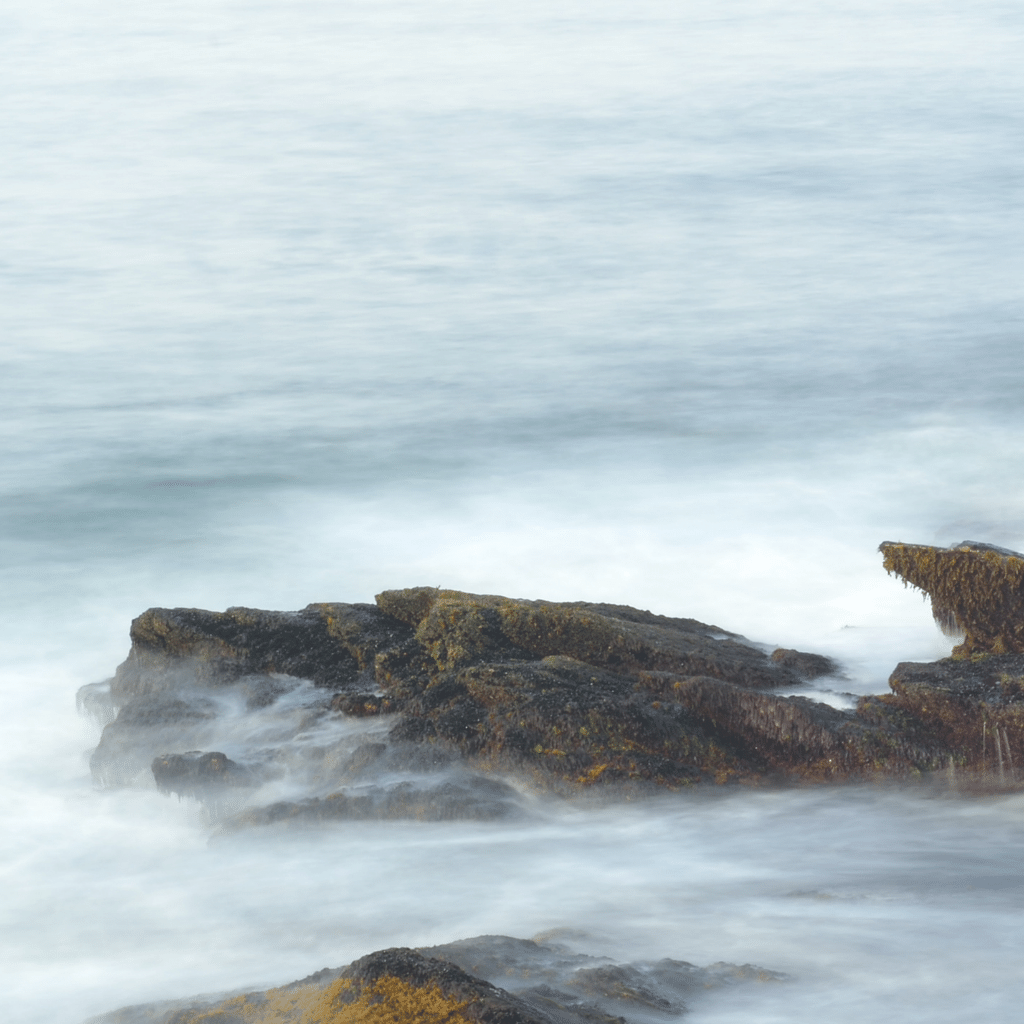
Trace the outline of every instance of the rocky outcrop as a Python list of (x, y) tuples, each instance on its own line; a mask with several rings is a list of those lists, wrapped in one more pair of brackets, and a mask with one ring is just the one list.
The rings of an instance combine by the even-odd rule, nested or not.
[[(132, 647), (128, 659), (118, 668), (110, 687), (111, 700), (117, 707), (146, 694), (178, 691), (184, 678), (209, 687), (225, 686), (244, 677), (264, 678), (279, 675), (308, 679), (319, 687), (338, 689), (372, 685), (376, 655), (407, 640), (412, 632), (405, 624), (382, 613), (375, 605), (315, 603), (298, 612), (276, 612), (234, 607), (222, 613), (191, 609), (150, 609), (131, 622)], [(251, 693), (252, 702), (273, 699), (273, 688)]]
[(716, 964), (704, 969), (675, 959), (625, 964), (574, 952), (565, 945), (538, 937), (538, 941), (499, 936), (483, 936), (425, 949), (394, 948), (375, 952), (339, 969), (325, 970), (281, 988), (220, 998), (212, 997), (124, 1008), (92, 1019), (87, 1024), (330, 1024), (409, 1024), (412, 1020), (430, 1024), (626, 1024), (658, 1018), (673, 1019), (685, 1012), (689, 1002), (717, 989), (741, 983), (775, 983), (785, 978), (779, 973), (748, 965)]
[(911, 742), (946, 750), (950, 784), (965, 789), (995, 790), (1018, 787), (1018, 767), (1024, 763), (1024, 744), (1020, 740), (1024, 717), (1024, 555), (985, 543), (966, 541), (948, 548), (887, 542), (880, 545), (885, 569), (930, 596), (935, 620), (947, 634), (964, 638), (949, 658), (931, 663), (900, 663), (889, 678), (891, 693), (863, 699), (860, 710), (863, 720), (889, 724)]
[(1024, 695), (1024, 655), (976, 656), (968, 660), (951, 658), (931, 663), (899, 663), (889, 680), (892, 693), (866, 698), (861, 703), (862, 718), (889, 722), (911, 741), (926, 742), (948, 751), (947, 767), (962, 786), (990, 789), (1016, 788), (1024, 778)]
[(936, 622), (950, 635), (963, 635), (963, 642), (954, 649), (953, 658), (964, 658), (977, 653), (1003, 654), (1024, 652), (1024, 554), (987, 544), (965, 541), (947, 548), (888, 542), (880, 546), (885, 570), (928, 594)]
[(376, 600), (381, 611), (414, 629), (415, 653), (427, 656), (429, 671), (446, 672), (475, 664), (535, 660), (561, 656), (624, 676), (644, 670), (666, 670), (685, 675), (705, 674), (744, 686), (769, 688), (798, 681), (799, 674), (770, 660), (762, 650), (721, 629), (690, 619), (671, 618), (619, 605), (533, 601), (424, 588), (379, 593)]
[[(152, 773), (163, 790), (240, 810), (236, 823), (296, 822), (379, 816), (430, 819), (500, 817), (514, 812), (514, 794), (483, 785), (481, 772), (502, 772), (529, 785), (566, 791), (595, 787), (680, 787), (702, 781), (796, 773), (809, 777), (841, 776), (877, 760), (858, 752), (863, 733), (843, 717), (770, 692), (836, 669), (826, 658), (785, 649), (773, 655), (716, 626), (616, 605), (530, 601), (425, 588), (382, 592), (374, 605), (315, 604), (293, 614), (234, 608), (222, 613), (185, 609), (150, 609), (132, 623), (132, 650), (105, 691), (87, 687), (81, 703), (107, 725), (91, 761), (95, 777), (107, 786), (130, 783)], [(306, 796), (275, 799), (274, 780), (300, 777)], [(259, 793), (242, 812), (237, 797), (255, 787)]]
[(203, 800), (227, 832), (250, 825), (403, 817), (425, 820), (494, 819), (527, 812), (527, 790), (626, 795), (707, 783), (846, 780), (882, 776), (915, 776), (938, 769), (1002, 764), (1003, 776), (1023, 758), (1017, 742), (1016, 661), (990, 669), (899, 666), (889, 694), (867, 698), (845, 711), (801, 697), (772, 692), (837, 669), (829, 659), (784, 648), (771, 654), (718, 627), (616, 605), (530, 601), (425, 588), (381, 593), (375, 605), (316, 604), (296, 613), (151, 609), (132, 623), (132, 651), (106, 690), (87, 687), (81, 705), (107, 724), (92, 760), (95, 777), (108, 786), (154, 778), (162, 790)]

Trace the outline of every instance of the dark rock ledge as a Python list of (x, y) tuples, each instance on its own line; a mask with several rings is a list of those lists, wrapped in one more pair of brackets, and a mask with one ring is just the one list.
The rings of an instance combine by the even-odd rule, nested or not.
[(90, 1019), (87, 1024), (316, 1024), (356, 1024), (372, 1020), (378, 1024), (566, 1024), (614, 1024), (678, 1018), (692, 1001), (714, 990), (745, 983), (774, 983), (784, 980), (783, 974), (757, 967), (720, 963), (703, 968), (675, 959), (620, 964), (606, 958), (580, 954), (544, 935), (530, 941), (504, 936), (484, 936), (424, 949), (394, 948), (375, 952), (339, 969), (327, 969), (277, 989), (128, 1007)]
[(896, 667), (888, 694), (862, 698), (850, 711), (778, 692), (839, 668), (822, 656), (781, 649), (771, 654), (718, 627), (616, 605), (515, 600), (425, 587), (380, 593), (375, 604), (315, 604), (293, 614), (233, 608), (221, 613), (189, 609), (150, 609), (131, 624), (132, 649), (110, 683), (83, 688), (80, 704), (107, 723), (91, 764), (102, 785), (122, 785), (154, 778), (162, 791), (203, 800), (228, 830), (253, 824), (370, 818), (491, 819), (522, 813), (528, 792), (636, 794), (708, 784), (765, 784), (915, 777), (941, 770), (959, 780), (1013, 786), (1024, 756), (1019, 739), (1024, 718), (1024, 654), (976, 654), (972, 659)]

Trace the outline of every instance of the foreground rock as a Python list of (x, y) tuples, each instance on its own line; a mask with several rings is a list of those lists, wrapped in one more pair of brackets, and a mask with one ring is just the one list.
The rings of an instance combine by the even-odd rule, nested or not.
[(901, 665), (887, 695), (864, 698), (850, 711), (775, 691), (837, 668), (824, 657), (790, 650), (766, 651), (714, 626), (616, 605), (534, 602), (419, 588), (381, 593), (375, 605), (317, 604), (296, 613), (151, 609), (132, 623), (132, 652), (109, 685), (84, 689), (82, 706), (107, 723), (92, 759), (94, 776), (106, 786), (155, 779), (162, 790), (202, 800), (226, 832), (252, 825), (380, 818), (496, 820), (529, 812), (529, 793), (539, 789), (569, 794), (592, 789), (622, 796), (707, 783), (805, 781), (917, 776), (940, 769), (1011, 770), (1023, 760), (1018, 745), (1018, 681), (1024, 674), (1016, 662), (980, 669), (916, 671)]
[(606, 958), (578, 954), (558, 942), (525, 940), (502, 936), (485, 936), (420, 950), (397, 948), (373, 953), (344, 968), (322, 971), (281, 988), (220, 998), (212, 997), (130, 1007), (92, 1018), (87, 1024), (353, 1024), (372, 1020), (376, 1024), (611, 1024), (674, 1018), (685, 1012), (690, 1001), (716, 989), (741, 983), (781, 981), (784, 975), (761, 968), (720, 963), (703, 969), (676, 959), (620, 965)]
[(963, 642), (952, 652), (955, 659), (979, 653), (1003, 654), (1024, 652), (1024, 554), (982, 543), (965, 541), (948, 548), (887, 542), (880, 546), (884, 568), (930, 595), (934, 617), (942, 629), (950, 635), (963, 635)]

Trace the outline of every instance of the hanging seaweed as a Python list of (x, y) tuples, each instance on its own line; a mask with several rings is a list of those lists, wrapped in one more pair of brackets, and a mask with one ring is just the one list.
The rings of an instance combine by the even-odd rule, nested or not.
[(966, 541), (948, 548), (888, 542), (879, 546), (885, 570), (929, 595), (936, 623), (947, 635), (963, 637), (963, 641), (953, 650), (953, 658), (965, 658), (975, 654), (1024, 652), (1024, 555), (988, 544)]

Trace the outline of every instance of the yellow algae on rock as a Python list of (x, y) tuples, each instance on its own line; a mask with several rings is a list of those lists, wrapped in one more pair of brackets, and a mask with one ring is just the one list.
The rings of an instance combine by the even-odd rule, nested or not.
[(213, 1007), (199, 1011), (186, 1011), (174, 1020), (174, 1024), (472, 1024), (462, 1012), (470, 1001), (446, 997), (437, 985), (416, 986), (398, 978), (386, 976), (368, 985), (362, 986), (348, 978), (339, 978), (324, 988), (315, 986), (269, 990), (265, 995), (249, 995), (233, 998)]
[[(718, 963), (702, 968), (688, 962), (669, 959), (618, 964), (607, 957), (576, 953), (549, 934), (531, 940), (499, 935), (483, 935), (423, 949), (395, 948), (374, 952), (342, 968), (324, 970), (282, 988), (219, 999), (198, 997), (194, 1000), (129, 1006), (92, 1019), (85, 1024), (555, 1024), (627, 1024), (622, 1011), (638, 1010), (640, 1018), (629, 1012), (628, 1019), (635, 1024), (640, 1020), (678, 1018), (693, 997), (740, 982), (784, 980), (785, 976), (758, 966)], [(516, 981), (515, 993), (498, 985)]]
[(963, 642), (953, 650), (953, 658), (964, 658), (980, 654), (1003, 654), (1024, 652), (1024, 555), (990, 545), (965, 541), (948, 548), (889, 542), (880, 545), (884, 568), (930, 596), (934, 618), (945, 633), (963, 636)]

